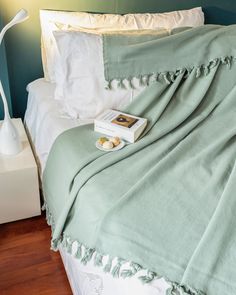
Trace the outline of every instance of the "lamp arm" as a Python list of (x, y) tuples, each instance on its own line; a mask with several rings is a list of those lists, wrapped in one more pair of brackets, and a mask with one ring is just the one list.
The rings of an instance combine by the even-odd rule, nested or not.
[(11, 28), (13, 26), (17, 24), (22, 22), (28, 18), (28, 12), (24, 9), (19, 10), (18, 12), (12, 20), (6, 25), (5, 26), (1, 31), (0, 34), (0, 46), (2, 41), (2, 40), (7, 30)]
[[(22, 9), (21, 9), (9, 23), (1, 30), (0, 35), (0, 47), (5, 34), (7, 30), (11, 28), (13, 26), (21, 22), (22, 22), (28, 18), (28, 13), (26, 10)], [(3, 103), (4, 107), (4, 111), (6, 119), (10, 119), (10, 117), (8, 105), (6, 97), (4, 91), (3, 86), (0, 79), (0, 95), (2, 98)]]
[[(1, 82), (1, 79), (0, 81), (0, 95), (2, 99), (4, 108), (4, 114), (6, 119), (10, 119), (10, 117), (8, 105), (6, 97), (4, 91), (3, 86)], [(9, 23), (1, 30), (0, 35), (0, 45), (1, 45), (3, 38), (6, 32), (12, 25), (11, 21), (10, 23)]]
[[(10, 117), (8, 104), (1, 80), (0, 81), (0, 95), (2, 99), (4, 108), (4, 119), (2, 123), (1, 122), (0, 135), (0, 152), (1, 154), (10, 155), (15, 155), (21, 151), (22, 149), (22, 145), (20, 136), (18, 131), (15, 126)], [(22, 9), (21, 9), (9, 23), (1, 30), (0, 35), (0, 46), (1, 44), (4, 36), (7, 30), (13, 26), (27, 19), (28, 18), (28, 14), (26, 10)]]
[(4, 108), (4, 114), (6, 119), (10, 119), (10, 117), (8, 105), (7, 101), (3, 88), (1, 81), (0, 79), (0, 95), (2, 99)]
[(3, 38), (7, 30), (12, 26), (11, 22), (9, 23), (1, 30), (0, 35), (0, 45), (1, 45)]

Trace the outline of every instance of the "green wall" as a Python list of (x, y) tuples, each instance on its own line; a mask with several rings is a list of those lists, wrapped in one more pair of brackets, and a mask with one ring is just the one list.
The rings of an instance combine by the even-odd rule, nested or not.
[(236, 23), (236, 0), (230, 0), (225, 1), (219, 0), (207, 0), (203, 1), (191, 0), (180, 0), (176, 1), (170, 0), (109, 0), (105, 1), (93, 0), (0, 0), (0, 10), (3, 15), (3, 19), (5, 23), (9, 21), (12, 16), (22, 7), (28, 10), (30, 15), (30, 19), (23, 23), (12, 28), (8, 33), (6, 37), (6, 42), (7, 60), (12, 104), (14, 116), (19, 116), (23, 117), (27, 101), (27, 93), (25, 89), (27, 84), (31, 81), (42, 76), (42, 68), (40, 56), (40, 42), (39, 9), (43, 8), (59, 10), (87, 11), (96, 12), (119, 13), (146, 12), (159, 12), (183, 9), (187, 9), (198, 6), (202, 6), (206, 15), (206, 23), (212, 23), (227, 24)]

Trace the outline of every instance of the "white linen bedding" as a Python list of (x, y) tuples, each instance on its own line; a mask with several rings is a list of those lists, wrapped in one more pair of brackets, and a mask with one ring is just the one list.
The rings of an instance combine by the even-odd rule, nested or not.
[[(60, 104), (53, 98), (55, 87), (44, 79), (38, 79), (28, 85), (27, 89), (29, 93), (28, 98), (28, 103), (25, 118), (25, 123), (31, 139), (41, 171), (43, 171), (49, 152), (54, 141), (59, 134), (68, 129), (81, 125), (91, 123), (91, 120), (83, 120), (67, 118), (62, 114)], [(68, 254), (61, 248), (60, 251), (64, 264), (74, 295), (147, 295), (164, 295), (168, 286), (164, 280), (155, 280), (148, 285), (144, 285), (135, 277), (127, 279), (119, 278), (114, 278), (109, 274), (105, 274), (101, 269), (94, 266), (91, 262), (84, 266), (79, 260)]]
[(61, 108), (60, 103), (53, 98), (54, 96), (55, 84), (52, 84), (41, 78), (29, 84), (27, 87), (28, 93), (29, 91), (27, 109), (25, 115), (25, 122), (28, 130), (30, 134), (31, 140), (34, 146), (36, 153), (37, 159), (40, 165), (40, 172), (43, 171), (49, 151), (54, 141), (59, 134), (68, 129), (74, 127), (92, 122), (92, 120), (87, 120), (73, 119), (66, 116), (62, 111), (62, 106)]

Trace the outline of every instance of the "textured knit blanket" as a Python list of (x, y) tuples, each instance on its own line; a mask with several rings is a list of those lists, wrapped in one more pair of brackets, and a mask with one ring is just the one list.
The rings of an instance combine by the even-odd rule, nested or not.
[(123, 81), (128, 78), (131, 88), (133, 78), (137, 77), (142, 84), (149, 85), (125, 111), (129, 113), (147, 118), (149, 123), (141, 139), (117, 152), (105, 153), (96, 149), (95, 142), (100, 135), (92, 131), (94, 126), (88, 125), (68, 130), (57, 138), (50, 153), (43, 177), (43, 188), (48, 221), (53, 227), (52, 248), (57, 249), (60, 244), (84, 264), (93, 259), (95, 264), (116, 276), (127, 277), (137, 275), (146, 284), (156, 278), (164, 277), (170, 284), (169, 294), (176, 295), (189, 294), (236, 295), (236, 164), (236, 26), (223, 27), (219, 26), (205, 26), (198, 28), (190, 29), (160, 38), (140, 36), (103, 35), (105, 74), (109, 88), (112, 80), (117, 79), (119, 87), (125, 87)]

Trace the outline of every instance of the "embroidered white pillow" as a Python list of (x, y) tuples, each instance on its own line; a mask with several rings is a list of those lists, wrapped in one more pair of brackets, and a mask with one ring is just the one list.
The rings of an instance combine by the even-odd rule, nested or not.
[[(128, 14), (124, 15), (112, 14), (96, 14), (80, 12), (53, 11), (49, 10), (40, 10), (40, 19), (42, 35), (41, 43), (42, 53), (42, 58), (45, 78), (51, 82), (55, 81), (55, 61), (56, 57), (55, 52), (56, 48), (55, 40), (53, 36), (53, 31), (57, 31), (63, 29), (83, 30), (83, 29), (115, 30), (113, 31), (122, 30), (153, 29), (164, 27), (168, 29), (179, 27), (189, 26), (196, 27), (204, 24), (204, 15), (201, 8), (200, 7), (187, 10), (177, 11), (165, 13), (155, 13), (151, 14), (147, 13), (141, 14)], [(58, 26), (59, 23), (63, 26)]]

